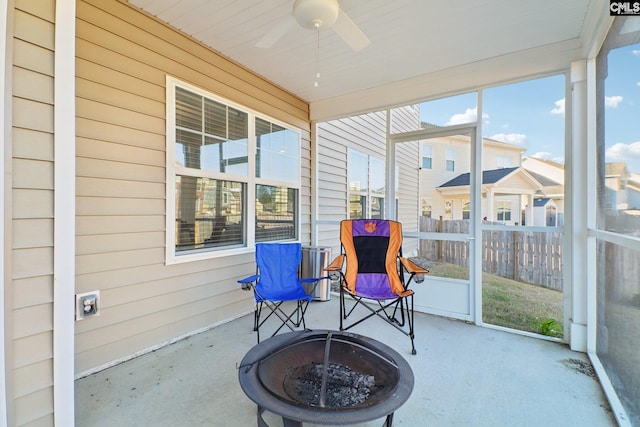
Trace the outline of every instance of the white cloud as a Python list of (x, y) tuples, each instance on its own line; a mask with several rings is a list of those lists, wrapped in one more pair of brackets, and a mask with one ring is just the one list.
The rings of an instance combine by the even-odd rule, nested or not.
[(551, 110), (550, 111), (551, 114), (555, 114), (564, 115), (565, 113), (565, 98), (555, 101), (555, 107)]
[(454, 114), (447, 123), (447, 125), (453, 125), (473, 122), (477, 120), (477, 108), (467, 108), (465, 113)]
[(605, 107), (610, 108), (617, 108), (618, 104), (624, 99), (622, 96), (613, 96), (609, 97), (605, 96)]
[(606, 149), (605, 153), (607, 160), (620, 161), (626, 161), (631, 160), (640, 159), (640, 141), (637, 141), (630, 144), (617, 143), (610, 147)]
[(632, 50), (632, 54), (636, 56), (640, 56), (640, 50)]
[(511, 144), (520, 145), (524, 145), (526, 142), (526, 135), (524, 134), (513, 133), (507, 134), (503, 133), (499, 133), (492, 136), (489, 138), (499, 141)]
[[(477, 121), (477, 107), (473, 108), (467, 108), (464, 113), (454, 114), (445, 125), (453, 125), (469, 123)], [(485, 113), (482, 118), (484, 119), (488, 119), (489, 115)]]

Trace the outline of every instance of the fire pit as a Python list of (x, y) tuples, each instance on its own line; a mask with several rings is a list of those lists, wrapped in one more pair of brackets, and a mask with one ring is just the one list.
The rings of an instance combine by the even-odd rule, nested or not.
[(285, 427), (302, 426), (303, 422), (337, 425), (360, 423), (386, 417), (385, 425), (391, 426), (394, 411), (404, 403), (412, 392), (414, 381), (412, 371), (405, 359), (388, 346), (370, 338), (350, 333), (326, 331), (301, 331), (277, 335), (256, 345), (244, 356), (239, 369), (239, 380), (244, 393), (258, 405), (258, 427), (268, 427), (261, 414), (267, 410), (283, 417)]

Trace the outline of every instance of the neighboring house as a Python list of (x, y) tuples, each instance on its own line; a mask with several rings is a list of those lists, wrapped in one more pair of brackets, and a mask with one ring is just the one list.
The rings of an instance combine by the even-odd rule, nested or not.
[[(555, 225), (559, 226), (564, 225), (565, 201), (565, 190), (564, 186), (565, 178), (565, 172), (563, 164), (549, 160), (532, 157), (525, 157), (522, 161), (522, 166), (535, 178), (542, 184), (542, 188), (539, 194), (536, 195), (537, 198), (550, 198), (554, 203), (556, 210), (556, 221)], [(543, 222), (536, 221), (534, 225), (550, 225), (546, 220)], [(535, 218), (546, 218), (546, 214), (537, 214)], [(538, 205), (534, 210), (539, 210), (542, 208)]]
[[(536, 192), (541, 188), (541, 184), (525, 170), (520, 167), (512, 167), (482, 171), (482, 198), (481, 215), (483, 219), (492, 222), (498, 222), (510, 225), (518, 225), (522, 222), (530, 225), (533, 217), (533, 203)], [(469, 203), (470, 173), (466, 172), (442, 184), (436, 189), (442, 202), (440, 206), (444, 206), (444, 210), (436, 211), (437, 217), (441, 216), (445, 219), (469, 219)], [(528, 206), (525, 211), (520, 210), (522, 206)]]
[[(481, 216), (488, 221), (510, 224), (546, 225), (546, 220), (535, 221), (533, 202), (534, 197), (544, 195), (546, 189), (561, 193), (561, 185), (546, 176), (531, 172), (519, 167), (521, 155), (526, 148), (490, 139), (483, 138), (483, 182)], [(469, 192), (470, 168), (470, 139), (466, 136), (429, 139), (421, 143), (422, 152), (420, 170), (421, 215), (435, 218), (452, 219), (468, 219), (470, 212), (470, 196)], [(424, 124), (423, 127), (433, 127)]]
[(558, 209), (554, 201), (548, 197), (534, 198), (533, 225), (538, 226), (558, 226), (563, 225), (562, 220), (558, 213)]
[(606, 206), (613, 211), (621, 210), (625, 211), (631, 208), (629, 202), (629, 194), (628, 183), (631, 176), (625, 162), (613, 162), (605, 164), (605, 194)]

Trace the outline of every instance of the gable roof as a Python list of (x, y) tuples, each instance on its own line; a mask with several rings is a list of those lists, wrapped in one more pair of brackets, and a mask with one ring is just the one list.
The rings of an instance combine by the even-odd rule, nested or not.
[[(482, 174), (482, 184), (493, 184), (497, 182), (503, 178), (509, 175), (513, 172), (519, 169), (519, 167), (512, 167), (510, 168), (503, 168), (491, 170), (483, 171)], [(470, 185), (470, 173), (464, 173), (446, 182), (438, 187), (439, 188), (453, 187), (462, 186), (466, 186)]]
[(538, 198), (534, 199), (534, 207), (541, 207), (546, 205), (551, 199), (552, 198), (546, 197), (542, 198)]
[(535, 179), (541, 184), (546, 187), (549, 186), (559, 185), (561, 184), (543, 175), (539, 174), (527, 169), (527, 172)]

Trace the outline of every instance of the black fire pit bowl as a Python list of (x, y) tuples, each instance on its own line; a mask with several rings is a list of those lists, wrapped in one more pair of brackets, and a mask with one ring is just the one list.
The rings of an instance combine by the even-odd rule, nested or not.
[(304, 422), (338, 425), (365, 422), (387, 416), (387, 421), (390, 426), (394, 411), (406, 401), (412, 392), (414, 383), (413, 372), (404, 358), (388, 346), (370, 338), (355, 334), (337, 331), (319, 330), (294, 332), (275, 336), (254, 346), (244, 357), (239, 368), (239, 380), (244, 393), (258, 405), (258, 426), (266, 426), (260, 415), (265, 409), (283, 417), (286, 426), (300, 425)]

